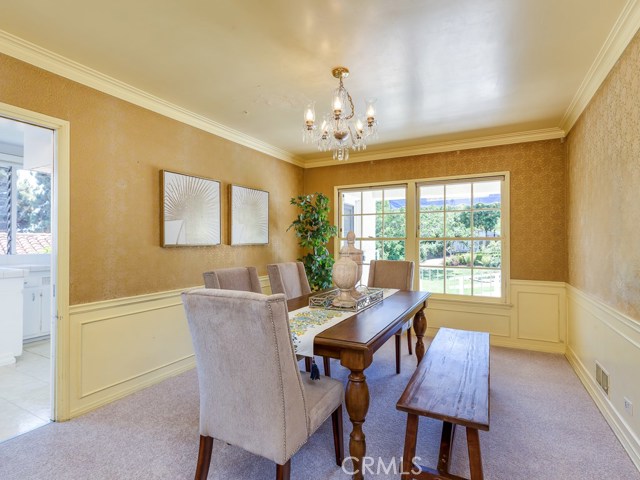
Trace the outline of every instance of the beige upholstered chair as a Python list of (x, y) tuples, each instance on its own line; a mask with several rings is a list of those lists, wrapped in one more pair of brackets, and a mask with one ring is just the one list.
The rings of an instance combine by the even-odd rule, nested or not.
[(286, 262), (288, 263), (269, 264), (267, 267), (272, 293), (284, 293), (287, 299), (294, 298), (311, 293), (311, 289), (307, 278), (303, 263), (301, 262)]
[[(414, 261), (372, 260), (370, 264), (368, 283), (368, 287), (389, 288), (404, 290), (412, 290), (413, 283)], [(400, 356), (401, 350), (401, 336), (402, 332), (398, 332), (395, 336), (396, 346), (396, 372), (400, 374), (401, 368)], [(412, 322), (408, 322), (403, 327), (402, 331), (407, 330), (407, 335), (408, 347), (410, 356), (412, 354), (411, 333)]]
[[(207, 478), (214, 438), (274, 461), (277, 465), (277, 479), (289, 479), (290, 459), (328, 417), (332, 415), (336, 464), (341, 465), (343, 457), (342, 418), (343, 385), (339, 381), (326, 377), (313, 381), (309, 375), (298, 370), (289, 328), (286, 300), (282, 294), (268, 296), (249, 292), (211, 289), (197, 289), (183, 293), (182, 298), (190, 329), (196, 358), (200, 396), (200, 447), (195, 480)], [(249, 348), (251, 355), (244, 354)]]
[(217, 269), (203, 274), (205, 284), (205, 288), (221, 289), (228, 290), (238, 290), (258, 293), (262, 293), (257, 271), (255, 267), (240, 267), (236, 268)]
[[(267, 269), (272, 293), (284, 293), (287, 299), (294, 298), (311, 293), (311, 289), (306, 274), (303, 262), (287, 262), (285, 263), (271, 264), (267, 265)], [(330, 359), (327, 357), (323, 357), (324, 372), (326, 376), (331, 376)], [(311, 366), (311, 358), (305, 358), (306, 370), (310, 372)]]

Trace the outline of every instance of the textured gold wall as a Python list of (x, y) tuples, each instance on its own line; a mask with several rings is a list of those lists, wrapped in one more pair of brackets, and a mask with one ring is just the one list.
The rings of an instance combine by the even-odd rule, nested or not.
[[(264, 275), (267, 263), (292, 260), (300, 254), (293, 232), (284, 233), (296, 213), (288, 200), (302, 190), (303, 178), (302, 169), (47, 72), (4, 55), (0, 55), (0, 102), (6, 103), (69, 121), (71, 126), (70, 303), (75, 304), (187, 287), (202, 284), (201, 273), (207, 269), (240, 265), (254, 265)], [(160, 191), (159, 173), (163, 169), (212, 178), (222, 182), (222, 211), (223, 241), (228, 241), (228, 184), (233, 183), (270, 191), (270, 244), (265, 246), (178, 248), (163, 249), (159, 245)]]
[(511, 278), (526, 280), (565, 281), (567, 277), (567, 253), (565, 212), (566, 200), (566, 147), (558, 140), (545, 141), (502, 146), (359, 163), (346, 163), (342, 165), (305, 170), (304, 183), (305, 194), (320, 191), (331, 196), (333, 207), (333, 189), (335, 185), (343, 185), (413, 179), (418, 179), (503, 171), (509, 171), (511, 180)]
[(640, 321), (640, 200), (640, 78), (638, 66), (640, 62), (640, 34), (637, 34), (599, 89), (569, 135), (569, 188), (568, 205), (569, 283), (601, 300), (616, 309)]

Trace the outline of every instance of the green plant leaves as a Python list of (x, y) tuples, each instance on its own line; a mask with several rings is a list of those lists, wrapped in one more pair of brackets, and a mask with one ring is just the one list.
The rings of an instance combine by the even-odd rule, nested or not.
[(300, 246), (311, 251), (299, 259), (304, 265), (311, 288), (315, 290), (330, 288), (332, 284), (332, 268), (334, 261), (327, 248), (327, 244), (333, 236), (337, 235), (337, 227), (332, 225), (329, 220), (329, 199), (326, 195), (317, 192), (313, 194), (296, 196), (291, 199), (290, 203), (301, 209), (296, 219), (292, 222), (287, 231), (293, 228)]

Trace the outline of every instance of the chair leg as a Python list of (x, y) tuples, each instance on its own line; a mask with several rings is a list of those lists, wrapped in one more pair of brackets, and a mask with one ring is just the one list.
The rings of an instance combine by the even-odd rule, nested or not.
[(395, 336), (396, 359), (396, 374), (400, 374), (401, 372), (401, 334), (397, 333)]
[(342, 404), (332, 413), (332, 422), (333, 432), (334, 446), (336, 461), (337, 466), (342, 466), (344, 458), (343, 428), (342, 409)]
[(323, 357), (324, 372), (326, 377), (331, 377), (331, 371), (330, 358), (328, 357)]
[(213, 438), (208, 436), (202, 436), (201, 434), (200, 439), (199, 451), (197, 465), (195, 476), (195, 480), (206, 480), (207, 478), (211, 460), (212, 449), (213, 443)]
[(276, 480), (290, 480), (290, 478), (291, 460), (289, 459), (284, 465), (276, 464)]
[(409, 355), (412, 355), (413, 353), (412, 340), (411, 327), (409, 327), (409, 329), (407, 331), (407, 338)]

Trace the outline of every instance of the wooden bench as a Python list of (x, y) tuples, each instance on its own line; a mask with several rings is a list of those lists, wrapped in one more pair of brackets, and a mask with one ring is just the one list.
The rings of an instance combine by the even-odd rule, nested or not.
[[(448, 473), (449, 463), (456, 424), (466, 427), (471, 480), (483, 480), (483, 472), (478, 430), (489, 430), (489, 333), (440, 328), (423, 359), (419, 364), (397, 404), (398, 410), (408, 413), (403, 460), (403, 472), (401, 478), (405, 480), (447, 479), (466, 480), (461, 477)], [(443, 425), (437, 469), (414, 464), (419, 416), (424, 416), (442, 420)]]

